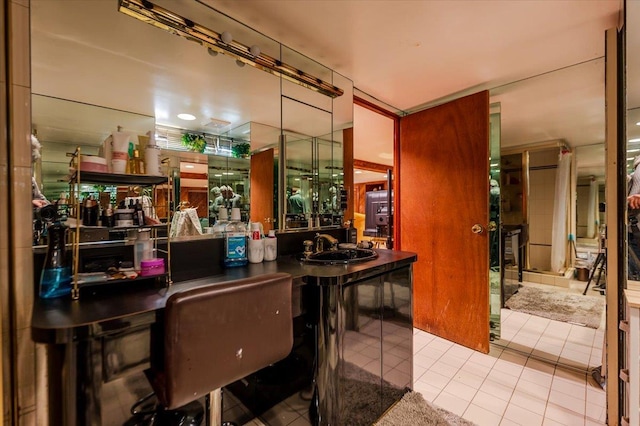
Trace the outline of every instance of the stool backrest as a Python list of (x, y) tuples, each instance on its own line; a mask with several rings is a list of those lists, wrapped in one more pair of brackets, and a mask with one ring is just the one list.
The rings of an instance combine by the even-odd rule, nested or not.
[(173, 409), (199, 398), (218, 388), (229, 384), (284, 358), (290, 353), (293, 342), (291, 289), (292, 279), (290, 274), (277, 273), (190, 289), (173, 295), (168, 299), (164, 313), (164, 332), (163, 372), (152, 373), (152, 384), (161, 403), (168, 409)]

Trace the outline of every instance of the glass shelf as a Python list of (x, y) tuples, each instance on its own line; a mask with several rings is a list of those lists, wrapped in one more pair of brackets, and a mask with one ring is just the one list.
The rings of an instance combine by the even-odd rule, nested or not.
[(169, 273), (165, 273), (153, 275), (145, 276), (138, 276), (134, 278), (123, 278), (87, 279), (83, 279), (83, 274), (79, 274), (78, 285), (79, 288), (82, 289), (90, 287), (94, 287), (108, 285), (124, 285), (128, 283), (135, 283), (147, 280), (156, 279), (156, 280), (167, 277)]

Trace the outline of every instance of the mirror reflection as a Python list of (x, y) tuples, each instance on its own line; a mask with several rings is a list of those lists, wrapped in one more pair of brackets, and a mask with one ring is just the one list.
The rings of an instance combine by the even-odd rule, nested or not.
[(626, 6), (627, 22), (634, 25), (626, 25), (626, 108), (626, 148), (627, 170), (629, 178), (629, 184), (628, 193), (631, 198), (628, 205), (629, 209), (628, 214), (629, 226), (628, 237), (628, 280), (640, 281), (640, 233), (638, 225), (638, 205), (634, 199), (640, 191), (637, 183), (639, 171), (638, 164), (640, 160), (640, 78), (640, 59), (636, 53), (640, 47), (640, 27), (636, 24), (640, 18), (640, 5), (635, 2), (628, 2)]
[[(491, 331), (498, 330), (494, 344), (509, 347), (520, 347), (522, 351), (541, 354), (545, 352), (544, 343), (528, 340), (520, 337), (537, 333), (536, 325), (560, 319), (562, 313), (573, 310), (585, 291), (589, 274), (596, 269), (604, 222), (600, 209), (604, 194), (605, 148), (604, 60), (600, 58), (503, 86), (491, 91), (491, 101), (500, 103), (500, 119), (501, 146), (498, 171), (492, 163), (492, 178), (498, 176), (500, 203), (502, 276), (500, 282), (501, 308), (528, 313), (542, 318), (533, 318), (514, 333), (509, 310), (501, 310), (501, 325), (491, 324)], [(553, 363), (570, 365), (585, 371), (598, 366), (601, 358), (583, 359), (563, 350), (557, 353), (545, 354), (545, 358)], [(553, 310), (544, 301), (544, 297), (558, 298)], [(600, 293), (589, 290), (587, 294), (599, 302)], [(600, 324), (600, 313), (594, 313), (592, 324)], [(492, 287), (492, 301), (495, 293)]]
[[(241, 42), (258, 45), (263, 52), (332, 83), (345, 91), (343, 96), (333, 99), (251, 67), (239, 68), (235, 61), (222, 55), (217, 57), (203, 47), (131, 18), (103, 2), (59, 2), (34, 1), (32, 5), (32, 68), (33, 92), (75, 102), (79, 109), (96, 105), (125, 115), (142, 116), (151, 121), (143, 126), (130, 124), (126, 118), (96, 115), (97, 124), (67, 113), (65, 127), (69, 134), (56, 139), (57, 145), (49, 147), (51, 139), (45, 135), (49, 114), (55, 107), (34, 102), (34, 122), (44, 146), (42, 163), (35, 166), (37, 178), (46, 195), (57, 199), (68, 187), (64, 177), (67, 152), (72, 152), (76, 145), (86, 145), (84, 153), (97, 156), (103, 140), (120, 126), (134, 138), (156, 129), (156, 142), (161, 147), (161, 158), (168, 159), (162, 169), (176, 179), (173, 197), (166, 196), (166, 205), (156, 206), (160, 217), (179, 207), (178, 203), (187, 201), (197, 205), (198, 217), (204, 229), (214, 224), (217, 217), (216, 204), (240, 205), (243, 220), (256, 220), (284, 230), (284, 206), (279, 206), (279, 199), (285, 199), (286, 189), (276, 175), (266, 195), (261, 193), (254, 207), (254, 194), (251, 194), (251, 155), (271, 150), (269, 167), (263, 167), (271, 179), (284, 150), (278, 145), (283, 121), (280, 110), (286, 109), (285, 131), (333, 141), (332, 130), (352, 127), (352, 96), (354, 95), (351, 81), (199, 2), (171, 1), (158, 4), (184, 15), (199, 19), (199, 23), (218, 30), (230, 31)], [(207, 191), (188, 176), (193, 171), (181, 170), (181, 164), (193, 162), (189, 150), (195, 150), (207, 156)], [(332, 185), (316, 186), (310, 193), (309, 214), (328, 214), (319, 210), (331, 197), (329, 194)], [(280, 108), (286, 102), (296, 102), (322, 112), (319, 126), (304, 111), (306, 108)], [(298, 159), (308, 165), (314, 167), (314, 153), (311, 148), (305, 151), (308, 159)], [(342, 157), (332, 146), (329, 153), (315, 153), (331, 160)], [(83, 137), (84, 133), (97, 133), (94, 141)], [(194, 136), (189, 141), (192, 146), (184, 145), (183, 136)], [(236, 156), (224, 151), (243, 148)], [(221, 188), (231, 188), (226, 199)], [(124, 113), (123, 111), (142, 111), (144, 114)], [(201, 152), (197, 149), (203, 140), (205, 147)], [(114, 69), (126, 69), (127, 73), (113, 72)], [(342, 167), (323, 163), (323, 167)], [(176, 201), (170, 206), (168, 197)], [(54, 177), (50, 170), (59, 170)], [(68, 20), (73, 19), (74, 25), (68, 25)]]

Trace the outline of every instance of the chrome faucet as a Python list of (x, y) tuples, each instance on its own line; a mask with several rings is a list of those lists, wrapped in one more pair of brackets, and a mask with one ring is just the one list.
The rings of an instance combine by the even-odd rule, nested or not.
[(324, 240), (331, 244), (330, 249), (331, 250), (336, 250), (338, 245), (338, 240), (332, 236), (328, 234), (323, 234), (317, 233), (314, 238), (315, 240), (316, 252), (320, 252), (324, 250), (324, 246), (323, 241)]

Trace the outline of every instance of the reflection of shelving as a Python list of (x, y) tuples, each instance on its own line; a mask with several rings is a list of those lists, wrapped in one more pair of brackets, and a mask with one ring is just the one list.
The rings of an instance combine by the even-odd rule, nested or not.
[[(81, 172), (81, 182), (85, 183), (102, 184), (127, 185), (133, 185), (150, 186), (167, 183), (167, 177), (163, 176), (140, 175), (126, 174), (118, 174), (94, 172), (90, 172)], [(77, 171), (71, 177), (70, 182), (75, 183), (77, 180)]]
[[(70, 177), (69, 182), (71, 188), (70, 194), (76, 219), (79, 226), (81, 222), (80, 213), (80, 184), (128, 186), (141, 186), (154, 187), (165, 184), (170, 188), (170, 178), (163, 176), (131, 174), (122, 174), (82, 171), (80, 167), (81, 148), (77, 147), (75, 152), (67, 155), (71, 157), (70, 166), (74, 171)], [(169, 242), (167, 238), (167, 273), (152, 276), (138, 277), (134, 279), (107, 279), (93, 280), (81, 283), (79, 277), (79, 262), (80, 232), (75, 232), (72, 244), (73, 260), (73, 278), (72, 299), (78, 300), (80, 287), (97, 286), (103, 284), (114, 284), (121, 281), (128, 282), (157, 279), (165, 275), (167, 283), (171, 284), (170, 253)], [(157, 244), (158, 237), (157, 232), (159, 228), (167, 228), (167, 235), (169, 235), (168, 229), (170, 222), (169, 216), (166, 224), (117, 227), (109, 228), (109, 232), (121, 232), (130, 229), (151, 228), (153, 240)], [(155, 199), (155, 189), (152, 193)], [(154, 199), (152, 206), (156, 204)]]

